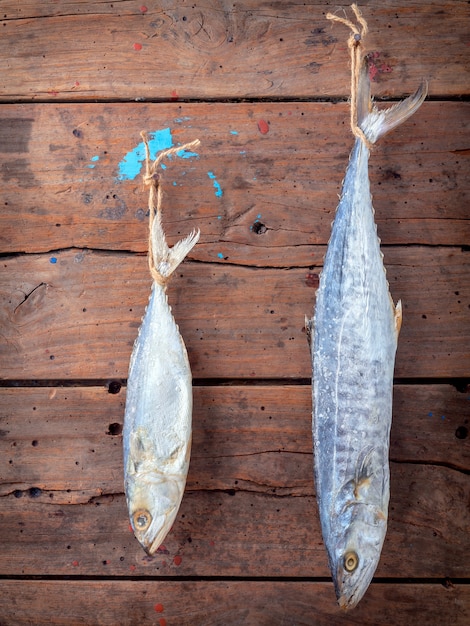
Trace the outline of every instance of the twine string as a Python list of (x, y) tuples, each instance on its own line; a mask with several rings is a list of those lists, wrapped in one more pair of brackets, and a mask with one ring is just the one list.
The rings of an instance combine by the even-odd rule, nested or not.
[(143, 178), (144, 184), (149, 187), (149, 199), (148, 203), (149, 213), (149, 227), (148, 260), (150, 273), (155, 282), (165, 287), (168, 278), (161, 273), (158, 269), (155, 262), (156, 255), (162, 252), (154, 249), (154, 240), (153, 233), (155, 220), (157, 220), (161, 231), (161, 235), (160, 240), (165, 249), (165, 253), (168, 254), (169, 250), (164, 237), (161, 225), (162, 201), (163, 194), (161, 186), (160, 175), (157, 169), (164, 159), (178, 152), (195, 148), (201, 143), (198, 139), (191, 142), (162, 151), (158, 154), (156, 158), (152, 161), (150, 152), (148, 134), (143, 131), (140, 133), (144, 143), (146, 158), (145, 162), (146, 168)]
[(372, 145), (363, 132), (358, 123), (358, 90), (361, 68), (364, 56), (362, 41), (368, 31), (367, 23), (356, 4), (352, 4), (351, 6), (360, 29), (350, 20), (330, 13), (326, 15), (327, 19), (341, 23), (348, 27), (352, 32), (347, 41), (351, 60), (351, 102), (350, 113), (351, 129), (354, 135), (362, 140), (369, 149)]

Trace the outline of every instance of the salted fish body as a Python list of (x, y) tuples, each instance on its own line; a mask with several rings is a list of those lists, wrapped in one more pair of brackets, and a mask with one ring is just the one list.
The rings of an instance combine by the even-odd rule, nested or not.
[(184, 492), (190, 457), (192, 422), (192, 378), (186, 348), (168, 303), (166, 291), (167, 280), (199, 239), (199, 231), (193, 232), (170, 249), (167, 245), (161, 223), (161, 214), (157, 212), (152, 226), (150, 252), (153, 256), (154, 280), (149, 300), (130, 359), (123, 433), (124, 471), (124, 485), (131, 526), (137, 539), (148, 554), (153, 554), (160, 546), (175, 520)]
[(395, 307), (390, 295), (374, 218), (368, 174), (369, 148), (365, 141), (372, 143), (413, 114), (427, 95), (424, 84), (414, 95), (389, 109), (381, 112), (371, 105), (368, 72), (364, 62), (359, 81), (359, 119), (364, 138), (356, 137), (347, 170), (317, 291), (314, 318), (309, 323), (313, 377), (313, 415), (314, 473), (322, 533), (339, 604), (345, 609), (355, 606), (366, 591), (378, 564), (386, 532), (389, 500), (389, 441), (392, 413), (392, 397), (394, 362), (401, 319), (401, 302)]

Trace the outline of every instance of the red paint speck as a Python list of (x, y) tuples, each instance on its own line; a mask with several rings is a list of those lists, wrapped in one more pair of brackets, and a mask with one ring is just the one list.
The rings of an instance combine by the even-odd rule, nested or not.
[(134, 50), (138, 51), (142, 50), (142, 44), (138, 43), (134, 43), (133, 46)]
[(371, 81), (378, 82), (380, 79), (380, 74), (390, 73), (394, 70), (391, 66), (386, 63), (380, 61), (380, 52), (376, 51), (371, 51), (366, 57), (368, 65), (369, 76)]
[(129, 570), (132, 572), (134, 572), (136, 569), (136, 565), (133, 565), (133, 564), (129, 566)]
[(154, 610), (158, 613), (162, 613), (164, 611), (164, 607), (161, 603), (157, 603), (156, 605), (155, 603)]
[(141, 8), (140, 9), (141, 13), (145, 14), (148, 10), (147, 6), (143, 5), (139, 7)]
[(167, 623), (166, 619), (162, 617), (162, 618), (159, 619), (159, 626), (166, 626), (167, 624)]
[(209, 543), (211, 547), (215, 546), (215, 543), (212, 539)]
[(371, 81), (375, 81), (376, 78), (379, 72), (378, 68), (375, 65), (371, 64), (369, 66), (369, 77)]
[(172, 90), (170, 99), (173, 101), (177, 101), (179, 98), (179, 96), (176, 90)]
[(260, 119), (258, 122), (258, 128), (260, 133), (263, 134), (267, 134), (269, 131), (269, 125), (264, 119)]
[(75, 560), (72, 562), (72, 566), (76, 567), (79, 566), (79, 561)]
[(319, 284), (319, 275), (315, 273), (307, 273), (305, 279), (306, 286), (314, 288), (318, 288)]
[(179, 566), (182, 562), (182, 557), (180, 555), (176, 555), (173, 560), (175, 566)]
[(48, 90), (48, 94), (52, 96), (56, 96), (58, 95), (58, 91), (54, 90), (50, 89), (52, 90)]
[(133, 529), (131, 524), (129, 524), (129, 531), (133, 533)]

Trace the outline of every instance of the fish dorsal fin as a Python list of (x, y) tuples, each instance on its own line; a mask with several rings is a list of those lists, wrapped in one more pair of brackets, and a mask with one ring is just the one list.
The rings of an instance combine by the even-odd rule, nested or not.
[(394, 316), (395, 328), (397, 339), (400, 332), (402, 323), (402, 305), (401, 300), (399, 300), (394, 308)]
[(311, 348), (312, 343), (313, 327), (313, 318), (309, 318), (305, 315), (305, 325), (306, 335), (309, 347)]

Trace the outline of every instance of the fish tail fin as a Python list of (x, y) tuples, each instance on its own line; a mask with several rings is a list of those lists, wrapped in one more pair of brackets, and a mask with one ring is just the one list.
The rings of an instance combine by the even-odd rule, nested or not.
[(193, 231), (175, 244), (171, 249), (168, 245), (162, 224), (162, 192), (157, 168), (163, 158), (180, 151), (193, 148), (200, 144), (199, 140), (161, 152), (152, 164), (150, 157), (150, 152), (148, 144), (148, 139), (145, 133), (140, 133), (144, 140), (146, 152), (146, 173), (144, 177), (145, 183), (150, 187), (149, 200), (149, 268), (154, 281), (164, 286), (172, 274), (199, 240), (200, 233), (198, 229)]
[(423, 81), (414, 94), (397, 103), (386, 109), (378, 109), (371, 99), (370, 94), (370, 82), (368, 66), (364, 57), (358, 79), (357, 92), (357, 124), (364, 134), (365, 138), (373, 145), (378, 139), (404, 122), (417, 111), (425, 99), (427, 94), (427, 82)]
[(149, 265), (151, 274), (156, 282), (165, 284), (173, 273), (199, 240), (200, 230), (194, 230), (184, 238), (178, 241), (174, 246), (170, 248), (167, 243), (161, 220), (161, 211), (155, 212), (149, 239)]

